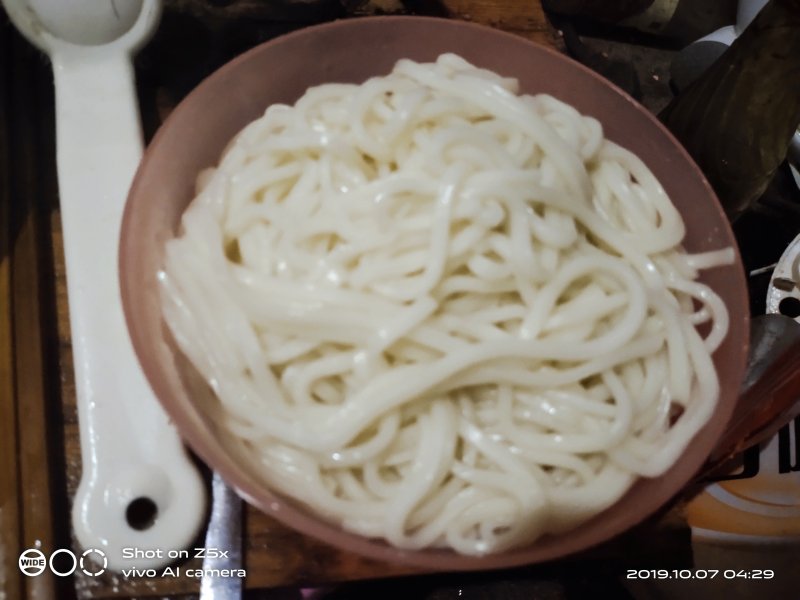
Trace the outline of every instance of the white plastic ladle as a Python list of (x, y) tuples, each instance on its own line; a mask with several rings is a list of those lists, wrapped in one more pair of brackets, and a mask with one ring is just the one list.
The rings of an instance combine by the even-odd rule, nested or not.
[[(83, 548), (101, 550), (107, 557), (109, 569), (153, 568), (169, 562), (169, 551), (184, 549), (195, 538), (205, 515), (205, 488), (168, 418), (156, 401), (136, 359), (124, 321), (118, 283), (117, 250), (122, 213), (128, 190), (141, 156), (143, 145), (131, 57), (145, 43), (157, 24), (162, 9), (158, 0), (2, 0), (12, 21), (26, 38), (50, 56), (55, 77), (57, 167), (65, 253), (83, 469), (72, 512), (74, 531)], [(127, 560), (122, 554), (139, 556)]]

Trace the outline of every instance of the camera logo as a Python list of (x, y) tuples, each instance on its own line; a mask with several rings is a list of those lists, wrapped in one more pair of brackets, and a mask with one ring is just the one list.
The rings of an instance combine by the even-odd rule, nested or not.
[[(52, 552), (49, 558), (41, 551), (35, 548), (30, 548), (23, 551), (19, 556), (18, 565), (21, 572), (26, 576), (33, 577), (42, 574), (48, 566), (53, 574), (60, 577), (70, 576), (79, 568), (84, 575), (92, 577), (100, 575), (106, 570), (108, 561), (104, 552), (98, 549), (91, 548), (84, 551), (79, 558), (69, 549), (58, 549)], [(90, 555), (94, 555), (94, 562), (100, 565), (87, 562), (86, 558)], [(59, 559), (59, 565), (54, 564), (54, 560), (62, 555), (66, 558)]]
[(20, 554), (18, 563), (20, 571), (24, 574), (31, 577), (40, 575), (47, 568), (47, 559), (43, 552), (34, 548), (27, 549)]

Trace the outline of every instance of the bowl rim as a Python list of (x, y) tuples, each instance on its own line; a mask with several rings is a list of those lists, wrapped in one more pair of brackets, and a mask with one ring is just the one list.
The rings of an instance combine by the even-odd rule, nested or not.
[[(347, 532), (314, 514), (292, 499), (250, 481), (220, 444), (201, 435), (190, 417), (178, 409), (163, 381), (145, 368), (145, 374), (159, 401), (175, 424), (184, 441), (211, 468), (215, 469), (246, 501), (294, 530), (346, 551), (379, 560), (411, 566), (424, 571), (459, 571), (507, 568), (558, 559), (612, 540), (654, 514), (691, 482), (692, 473), (682, 479), (681, 486), (672, 491), (672, 496), (653, 503), (647, 510), (635, 515), (622, 515), (602, 538), (590, 544), (569, 537), (554, 550), (546, 547), (542, 551), (540, 542), (505, 552), (480, 556), (461, 555), (447, 549), (401, 550), (382, 541)], [(527, 52), (539, 52), (580, 72), (579, 77), (589, 77), (597, 84), (610, 89), (633, 110), (645, 117), (679, 154), (690, 171), (689, 176), (697, 179), (704, 191), (704, 200), (711, 203), (726, 238), (734, 240), (732, 230), (716, 195), (702, 172), (677, 139), (653, 114), (623, 90), (587, 67), (554, 49), (518, 35), (485, 25), (442, 17), (394, 15), (342, 19), (301, 28), (266, 41), (235, 57), (210, 74), (179, 103), (161, 125), (147, 148), (133, 181), (123, 215), (118, 256), (123, 309), (135, 352), (142, 365), (149, 347), (138, 331), (131, 303), (132, 291), (136, 286), (127, 267), (127, 258), (135, 253), (135, 240), (131, 230), (139, 190), (157, 149), (181, 110), (221, 79), (232, 73), (255, 56), (298, 39), (337, 29), (360, 28), (365, 22), (390, 24), (402, 20), (410, 26), (433, 23), (445, 27), (459, 28), (466, 33), (488, 34), (512, 40)], [(740, 383), (744, 376), (749, 347), (749, 314), (737, 316), (744, 330), (742, 347), (730, 372), (738, 374)], [(731, 401), (727, 406), (716, 406), (714, 417), (723, 417), (725, 424), (718, 427), (721, 437), (737, 403)], [(746, 295), (744, 271), (738, 268), (736, 288)], [(632, 487), (613, 505), (587, 521), (592, 522), (601, 517), (631, 492)], [(743, 267), (738, 245), (733, 244), (737, 267)], [(705, 454), (690, 472), (698, 470), (705, 460)], [(677, 461), (686, 460), (685, 450)]]

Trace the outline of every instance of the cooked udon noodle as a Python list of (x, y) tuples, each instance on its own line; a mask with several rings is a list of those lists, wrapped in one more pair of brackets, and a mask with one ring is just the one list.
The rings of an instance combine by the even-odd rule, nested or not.
[[(724, 338), (729, 322), (724, 304), (710, 288), (696, 281), (698, 270), (733, 261), (732, 249), (691, 256), (681, 248), (685, 224), (658, 182), (639, 158), (605, 138), (600, 124), (551, 96), (517, 95), (517, 82), (475, 67), (451, 53), (428, 65), (401, 59), (391, 74), (358, 85), (329, 84), (309, 89), (293, 106), (273, 105), (230, 143), (218, 167), (201, 175), (198, 195), (183, 216), (181, 235), (167, 244), (162, 284), (166, 322), (180, 347), (218, 395), (220, 429), (229, 432), (261, 469), (270, 486), (351, 532), (383, 539), (401, 548), (448, 547), (467, 554), (498, 552), (572, 527), (615, 503), (638, 476), (656, 477), (668, 469), (712, 413), (718, 396), (718, 379), (710, 356)], [(695, 327), (709, 322), (705, 339)]]

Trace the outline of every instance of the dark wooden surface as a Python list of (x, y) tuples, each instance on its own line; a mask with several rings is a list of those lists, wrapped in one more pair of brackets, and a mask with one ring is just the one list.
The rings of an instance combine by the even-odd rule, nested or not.
[[(20, 550), (39, 543), (44, 551), (75, 546), (69, 527), (71, 500), (80, 478), (80, 456), (65, 278), (54, 161), (52, 78), (46, 59), (17, 35), (0, 12), (0, 540), (0, 597), (60, 598), (173, 597), (197, 593), (199, 580), (186, 578), (126, 578), (107, 573), (99, 577), (21, 578), (15, 563)], [(174, 105), (205, 76), (237, 54), (271, 37), (318, 21), (388, 12), (415, 12), (469, 20), (501, 28), (554, 47), (559, 40), (534, 0), (407, 0), (292, 0), (256, 1), (168, 0), (158, 33), (136, 59), (139, 95), (146, 135), (149, 139)], [(294, 532), (250, 508), (245, 513), (245, 562), (248, 589), (269, 588), (382, 578), (409, 574), (408, 569), (374, 562), (338, 551)], [(679, 511), (657, 519), (606, 546), (565, 563), (524, 571), (538, 578), (566, 578), (587, 564), (619, 564), (619, 559), (632, 553), (645, 558), (658, 550), (663, 569), (663, 548), (672, 549), (669, 559), (686, 565), (689, 533)], [(660, 537), (660, 550), (648, 542), (656, 531)], [(519, 576), (517, 572), (491, 576), (497, 579)]]
[(13, 34), (3, 15), (0, 25), (0, 470), (0, 569), (0, 597), (5, 590), (7, 598), (22, 597), (49, 598), (71, 593), (71, 583), (45, 574), (35, 578), (22, 577), (16, 563), (21, 548), (50, 548), (68, 545), (68, 523), (61, 515), (69, 510), (63, 482), (67, 464), (58, 449), (63, 438), (59, 384), (58, 341), (56, 333), (52, 246), (48, 217), (55, 202), (56, 192), (53, 146), (52, 77), (42, 77), (47, 64), (41, 56)]

